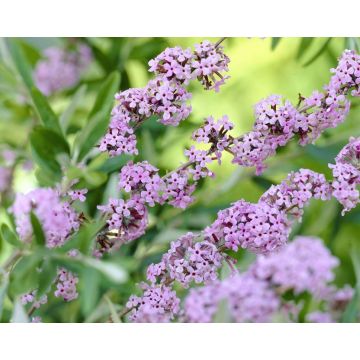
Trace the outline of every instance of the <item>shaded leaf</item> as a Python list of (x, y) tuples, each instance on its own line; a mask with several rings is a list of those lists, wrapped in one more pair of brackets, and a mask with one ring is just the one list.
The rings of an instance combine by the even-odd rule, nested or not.
[(33, 211), (30, 214), (30, 218), (33, 230), (34, 239), (37, 245), (42, 246), (46, 245), (45, 244), (45, 236), (43, 231), (42, 226), (39, 220)]
[(271, 42), (271, 50), (275, 50), (279, 44), (282, 38), (280, 37), (272, 37)]
[(297, 61), (298, 60), (302, 57), (303, 57), (306, 52), (309, 48), (313, 42), (314, 38), (310, 37), (302, 37), (300, 43), (296, 57)]
[(61, 135), (62, 133), (59, 123), (59, 121), (56, 115), (50, 106), (46, 98), (37, 88), (33, 87), (31, 90), (31, 96), (40, 119), (46, 128), (50, 129)]
[(78, 151), (77, 160), (81, 161), (98, 142), (101, 137), (106, 133), (110, 119), (110, 113), (114, 100), (114, 95), (118, 89), (120, 78), (119, 74), (117, 72), (113, 72), (104, 82), (100, 89), (94, 105), (91, 111), (86, 125), (77, 138), (75, 143), (76, 143)]
[(20, 240), (15, 233), (13, 233), (11, 229), (6, 224), (2, 224), (1, 227), (1, 231), (2, 239), (12, 245), (16, 247), (22, 247), (23, 245), (23, 244)]
[(303, 66), (305, 67), (308, 66), (318, 59), (322, 53), (326, 50), (329, 44), (332, 39), (330, 36), (320, 48), (314, 55), (314, 56), (309, 59)]

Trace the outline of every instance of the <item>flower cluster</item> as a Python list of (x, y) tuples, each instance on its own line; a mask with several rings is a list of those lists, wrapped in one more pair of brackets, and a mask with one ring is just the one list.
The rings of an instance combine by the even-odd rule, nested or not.
[[(133, 196), (132, 198), (126, 201), (122, 199), (116, 199), (110, 198), (107, 205), (98, 206), (98, 209), (109, 216), (107, 222), (109, 231), (115, 231), (109, 234), (112, 240), (110, 244), (105, 243), (102, 247), (102, 251), (106, 251), (114, 245), (118, 246), (133, 240), (144, 234), (148, 221), (148, 214), (147, 209), (139, 197)], [(109, 237), (105, 237), (106, 241), (108, 241)]]
[(46, 239), (46, 245), (50, 248), (57, 247), (63, 245), (73, 231), (78, 230), (80, 223), (78, 214), (74, 210), (67, 201), (62, 201), (61, 197), (58, 191), (50, 188), (40, 188), (25, 194), (18, 194), (10, 211), (14, 214), (16, 225), (16, 229), (20, 237), (24, 241), (29, 241), (33, 232), (29, 213), (33, 212), (38, 218), (42, 226)]
[(338, 264), (338, 259), (331, 255), (328, 249), (323, 245), (321, 240), (313, 237), (297, 237), (294, 241), (277, 252), (266, 255), (260, 255), (245, 273), (230, 276), (222, 281), (215, 281), (203, 287), (191, 289), (184, 301), (184, 321), (191, 322), (213, 322), (221, 302), (225, 302), (231, 320), (237, 322), (267, 322), (277, 313), (293, 311), (297, 315), (301, 309), (291, 303), (281, 297), (288, 290), (292, 290), (297, 294), (307, 291), (316, 298), (326, 301), (326, 312), (315, 312), (307, 314), (307, 322), (333, 322), (338, 315), (339, 307), (343, 310), (353, 296), (353, 289), (346, 285), (342, 290), (328, 284), (334, 279), (334, 269)]
[(38, 299), (36, 299), (36, 290), (34, 290), (21, 296), (20, 300), (22, 304), (23, 305), (30, 304), (28, 303), (32, 304), (33, 308), (37, 309), (40, 308), (41, 305), (46, 304), (48, 300), (47, 295), (43, 295)]
[(359, 90), (360, 78), (360, 56), (353, 50), (345, 50), (340, 59), (338, 64), (336, 68), (331, 70), (334, 74), (331, 79), (329, 86), (329, 90), (333, 90), (337, 92), (345, 91), (343, 90), (347, 89), (354, 88), (351, 92), (352, 96), (360, 96)]
[(150, 282), (155, 283), (158, 279), (163, 283), (169, 280), (177, 280), (185, 289), (189, 286), (191, 282), (200, 283), (207, 283), (213, 281), (217, 278), (217, 270), (221, 265), (224, 257), (213, 243), (206, 241), (194, 242), (196, 236), (192, 233), (188, 233), (172, 243), (168, 252), (164, 254), (160, 263), (150, 265), (147, 272), (147, 277)]
[(46, 95), (50, 95), (61, 90), (70, 88), (77, 84), (81, 75), (89, 65), (92, 59), (92, 54), (90, 48), (85, 45), (79, 45), (73, 50), (68, 50), (56, 47), (49, 48), (44, 51), (45, 59), (39, 61), (36, 67), (34, 76), (37, 87)]
[(56, 288), (57, 288), (54, 294), (56, 297), (60, 297), (64, 299), (64, 301), (68, 302), (73, 300), (77, 298), (78, 296), (76, 285), (78, 282), (78, 278), (71, 272), (63, 268), (58, 269), (58, 275), (57, 279)]
[(175, 315), (177, 315), (180, 309), (180, 299), (176, 297), (176, 292), (172, 290), (167, 285), (149, 285), (142, 283), (141, 286), (144, 292), (141, 297), (131, 296), (126, 306), (130, 310), (130, 320), (134, 322), (150, 322), (155, 323), (168, 322), (173, 319)]
[(319, 199), (324, 201), (331, 199), (331, 185), (326, 180), (324, 175), (307, 169), (301, 169), (298, 171), (290, 173), (287, 178), (278, 185), (273, 185), (264, 193), (259, 201), (268, 204), (288, 213), (297, 219), (302, 217), (304, 207), (309, 202), (311, 198)]
[(191, 289), (184, 302), (184, 310), (185, 314), (184, 319), (187, 322), (209, 322), (214, 321), (214, 317), (219, 308), (220, 302), (224, 302), (227, 307), (229, 317), (229, 321), (240, 322), (268, 322), (280, 306), (280, 301), (275, 291), (271, 288), (267, 282), (259, 279), (248, 273), (243, 273), (230, 276), (221, 282), (216, 282), (199, 288)]
[(179, 47), (169, 48), (149, 62), (150, 72), (154, 72), (156, 77), (148, 82), (144, 88), (135, 88), (126, 90), (115, 95), (117, 103), (112, 111), (110, 125), (107, 133), (102, 139), (99, 147), (100, 151), (108, 151), (111, 157), (122, 153), (131, 154), (137, 154), (135, 130), (147, 119), (152, 116), (156, 116), (162, 124), (167, 125), (178, 126), (180, 122), (188, 117), (191, 112), (191, 107), (187, 103), (191, 96), (187, 91), (185, 87), (191, 80), (198, 79), (207, 89), (212, 88), (218, 89), (226, 78), (221, 73), (228, 70), (229, 59), (223, 52), (222, 47), (205, 41), (196, 46), (194, 54), (188, 49), (184, 50)]
[(175, 80), (180, 83), (188, 84), (190, 80), (198, 79), (206, 89), (210, 89), (214, 88), (217, 92), (226, 79), (221, 73), (228, 71), (229, 58), (225, 55), (221, 46), (213, 44), (208, 41), (204, 41), (196, 46), (193, 54), (190, 49), (184, 50), (179, 47), (169, 48), (164, 51), (155, 58), (149, 62), (150, 67), (149, 71), (166, 78), (169, 80)]
[(204, 233), (207, 240), (219, 244), (223, 241), (226, 248), (237, 251), (240, 247), (252, 251), (262, 253), (272, 251), (286, 243), (290, 231), (290, 227), (285, 212), (280, 210), (276, 207), (270, 206), (268, 204), (260, 202), (256, 205), (242, 200), (236, 202), (230, 207), (224, 210), (219, 211), (217, 218), (213, 224), (205, 229)]
[(299, 236), (292, 242), (283, 247), (281, 251), (272, 253), (268, 255), (260, 255), (251, 268), (257, 278), (270, 282), (272, 285), (277, 287), (283, 292), (291, 289), (297, 294), (307, 291), (320, 297), (328, 285), (334, 278), (333, 270), (339, 263), (338, 259), (331, 255), (330, 251), (325, 247), (320, 239), (313, 237), (309, 237)]
[(336, 163), (328, 165), (332, 169), (334, 180), (332, 183), (333, 195), (344, 207), (343, 214), (355, 207), (359, 202), (359, 192), (356, 187), (360, 182), (360, 138), (350, 138), (349, 142), (341, 151), (335, 159)]

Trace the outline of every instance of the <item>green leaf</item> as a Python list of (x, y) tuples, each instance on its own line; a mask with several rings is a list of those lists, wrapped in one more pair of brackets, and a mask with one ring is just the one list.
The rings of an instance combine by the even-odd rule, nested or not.
[(118, 89), (120, 80), (120, 76), (117, 72), (113, 72), (105, 81), (101, 87), (92, 109), (89, 115), (88, 121), (84, 128), (76, 139), (75, 144), (77, 144), (77, 152), (78, 150), (77, 160), (81, 161), (98, 142), (101, 137), (106, 133), (110, 119), (110, 113), (114, 100), (114, 95)]
[(84, 96), (87, 88), (85, 85), (82, 85), (76, 92), (72, 97), (72, 99), (69, 105), (65, 111), (64, 111), (60, 117), (60, 124), (64, 134), (66, 134), (72, 117), (76, 110), (76, 109), (83, 99)]
[(310, 37), (302, 37), (301, 40), (296, 57), (296, 60), (298, 60), (302, 57), (303, 57), (305, 53), (309, 48), (313, 42), (314, 38)]
[(99, 290), (101, 283), (101, 277), (98, 271), (94, 269), (90, 268), (84, 268), (79, 277), (81, 278), (79, 290), (82, 314), (86, 317), (90, 315), (95, 308), (98, 302), (99, 298)]
[(23, 244), (17, 236), (17, 235), (12, 232), (10, 228), (6, 224), (2, 224), (1, 227), (1, 233), (3, 240), (4, 240), (15, 247), (22, 247), (23, 245)]
[(26, 57), (18, 39), (8, 39), (8, 46), (11, 57), (26, 86), (29, 90), (34, 86), (32, 75), (32, 69)]
[(26, 323), (30, 322), (29, 318), (26, 312), (24, 307), (21, 303), (20, 299), (16, 299), (15, 303), (14, 304), (13, 313), (11, 318), (11, 322), (14, 323)]
[(124, 283), (127, 279), (127, 273), (122, 267), (115, 263), (107, 261), (103, 261), (96, 259), (88, 257), (85, 257), (82, 259), (82, 263), (97, 270), (109, 279), (115, 283)]
[(55, 180), (59, 181), (61, 179), (62, 171), (60, 161), (62, 156), (68, 157), (70, 151), (67, 143), (62, 136), (52, 130), (39, 126), (34, 128), (30, 135), (30, 142), (33, 155), (35, 161), (39, 166), (43, 170), (51, 177)]
[(39, 117), (46, 128), (50, 129), (61, 135), (62, 135), (62, 131), (60, 127), (58, 118), (50, 106), (45, 96), (36, 88), (32, 87), (30, 91), (32, 99)]
[(39, 250), (33, 254), (23, 257), (17, 262), (10, 275), (10, 290), (11, 294), (15, 295), (21, 295), (38, 287), (38, 282), (39, 274), (38, 269), (40, 265), (42, 254)]
[(271, 49), (272, 51), (276, 49), (280, 42), (282, 38), (280, 37), (272, 37), (271, 42)]
[(1, 321), (3, 309), (3, 305), (7, 292), (9, 282), (8, 277), (7, 275), (3, 275), (0, 285), (0, 323)]
[(45, 236), (43, 231), (42, 226), (39, 220), (33, 211), (30, 214), (30, 218), (33, 230), (33, 233), (36, 244), (40, 246), (44, 246), (45, 244)]
[(39, 286), (36, 294), (38, 298), (42, 296), (43, 294), (47, 292), (55, 280), (55, 279), (57, 275), (57, 268), (56, 264), (51, 261), (51, 259), (46, 259), (43, 264), (42, 269), (39, 275)]
[(321, 47), (314, 55), (314, 56), (309, 59), (303, 66), (305, 67), (308, 66), (318, 59), (322, 53), (326, 50), (329, 44), (332, 39), (330, 36)]

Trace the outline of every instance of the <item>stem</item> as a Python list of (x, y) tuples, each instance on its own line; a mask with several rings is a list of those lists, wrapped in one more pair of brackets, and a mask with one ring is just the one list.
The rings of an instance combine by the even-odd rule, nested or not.
[(215, 44), (215, 48), (218, 48), (223, 41), (227, 39), (227, 37), (223, 37), (219, 39)]
[(16, 250), (5, 263), (3, 266), (3, 267), (5, 270), (9, 270), (23, 254), (22, 253), (20, 250)]

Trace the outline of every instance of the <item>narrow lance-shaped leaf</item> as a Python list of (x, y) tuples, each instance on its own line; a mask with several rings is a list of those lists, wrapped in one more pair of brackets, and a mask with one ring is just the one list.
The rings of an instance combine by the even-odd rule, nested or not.
[(8, 46), (11, 57), (17, 69), (25, 84), (29, 90), (33, 87), (32, 69), (28, 61), (20, 44), (19, 40), (15, 39), (8, 39)]
[(62, 131), (60, 126), (59, 121), (56, 115), (49, 104), (45, 96), (36, 88), (32, 87), (30, 91), (32, 99), (34, 103), (37, 112), (44, 126), (54, 131), (60, 135), (62, 135)]
[(31, 212), (30, 214), (30, 218), (33, 230), (33, 234), (34, 238), (36, 244), (40, 246), (44, 246), (45, 244), (45, 236), (43, 231), (42, 226), (38, 218), (37, 217), (34, 212)]
[(12, 232), (10, 228), (6, 224), (2, 224), (1, 227), (1, 233), (3, 240), (16, 247), (21, 247), (23, 244), (17, 236), (17, 235)]
[(115, 72), (110, 74), (100, 89), (94, 105), (89, 115), (88, 122), (85, 127), (78, 136), (75, 142), (78, 154), (76, 159), (80, 162), (98, 142), (101, 137), (106, 133), (110, 119), (110, 113), (114, 100), (114, 95), (118, 89), (120, 78), (119, 73)]
[(327, 48), (329, 44), (332, 39), (330, 36), (325, 42), (315, 54), (315, 55), (308, 60), (303, 66), (305, 67), (311, 64), (320, 57), (320, 56)]

